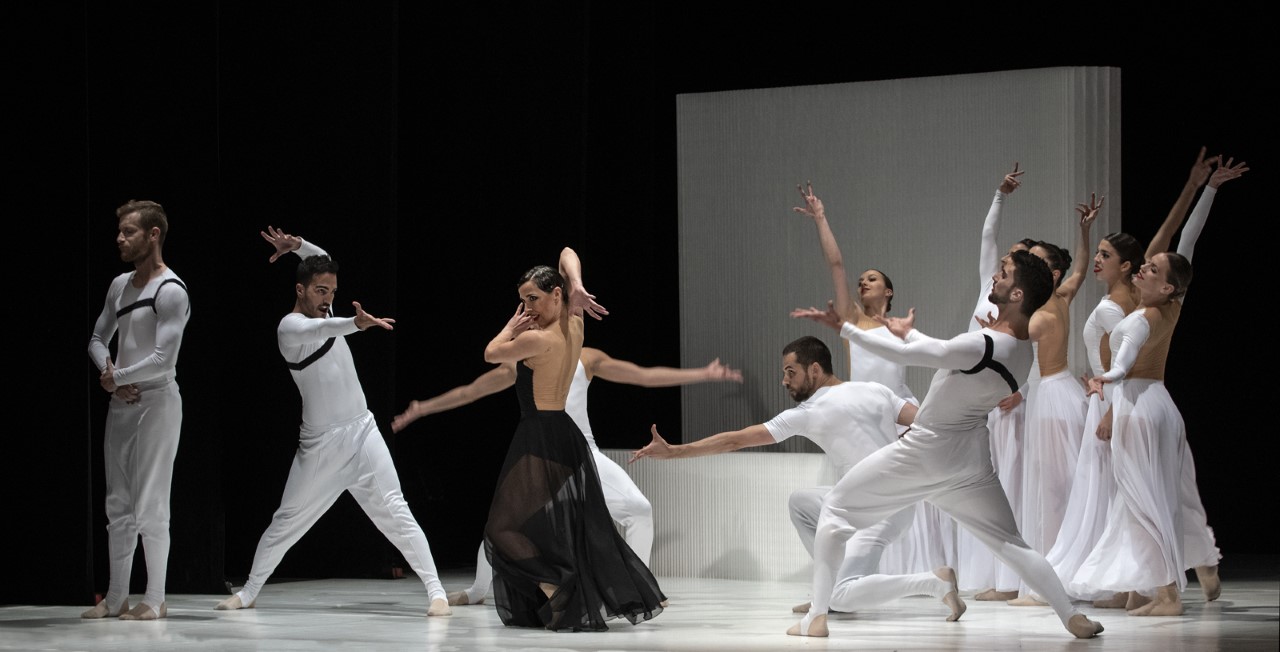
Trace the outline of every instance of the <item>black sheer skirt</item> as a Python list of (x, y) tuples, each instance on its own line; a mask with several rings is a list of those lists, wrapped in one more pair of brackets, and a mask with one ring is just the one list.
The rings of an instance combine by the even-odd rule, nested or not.
[[(621, 616), (634, 623), (659, 615), (665, 598), (651, 572), (618, 534), (607, 509), (592, 455), (580, 430), (565, 412), (525, 410), (511, 443), (499, 479), (485, 529), (485, 552), (494, 571), (495, 604), (502, 622), (510, 626), (543, 627), (554, 630), (605, 630), (607, 620)], [(518, 363), (517, 388), (523, 406), (532, 405), (530, 370)], [(549, 598), (543, 588), (557, 587)]]

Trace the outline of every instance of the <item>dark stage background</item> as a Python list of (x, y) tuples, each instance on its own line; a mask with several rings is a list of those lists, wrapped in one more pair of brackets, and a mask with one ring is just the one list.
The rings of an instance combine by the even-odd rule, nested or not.
[[(31, 281), (16, 289), (8, 340), (19, 352), (6, 403), (19, 419), (4, 438), (8, 581), (0, 603), (87, 603), (106, 588), (101, 441), (106, 402), (83, 351), (110, 279), (124, 270), (113, 245), (116, 206), (133, 197), (159, 200), (172, 218), (165, 259), (187, 281), (194, 305), (178, 369), (186, 412), (174, 480), (170, 592), (214, 592), (246, 576), (256, 542), (277, 505), (297, 438), (299, 398), (275, 346), (274, 325), (291, 307), (294, 258), (272, 265), (258, 231), (271, 223), (325, 246), (342, 263), (340, 314), (350, 314), (349, 299), (398, 320), (396, 330), (350, 337), (365, 393), (397, 460), (404, 489), (442, 569), (472, 564), (495, 475), (518, 412), (510, 394), (425, 420), (393, 437), (388, 421), (410, 401), (468, 381), (488, 368), (480, 352), (515, 307), (514, 279), (534, 263), (552, 263), (564, 244), (581, 252), (587, 285), (614, 314), (588, 328), (587, 343), (642, 364), (679, 364), (674, 95), (679, 93), (1073, 65), (1119, 66), (1123, 71), (1123, 180), (1123, 228), (1148, 238), (1175, 198), (1198, 145), (1247, 159), (1255, 169), (1222, 193), (1196, 255), (1196, 290), (1173, 343), (1168, 383), (1188, 423), (1203, 495), (1231, 576), (1231, 554), (1274, 554), (1278, 536), (1256, 518), (1273, 500), (1274, 437), (1254, 412), (1270, 398), (1268, 331), (1256, 321), (1259, 292), (1272, 284), (1252, 243), (1269, 241), (1261, 193), (1269, 185), (1271, 70), (1261, 67), (1261, 16), (1161, 9), (1148, 16), (1079, 13), (1029, 16), (1004, 5), (966, 15), (921, 17), (922, 9), (835, 14), (788, 5), (727, 10), (604, 2), (532, 3), (498, 9), (471, 3), (320, 2), (242, 3), (199, 0), (184, 3), (62, 2), (24, 8), (3, 27), (15, 47), (10, 66), (10, 244)], [(387, 577), (404, 562), (346, 496), (286, 558), (274, 577)], [(639, 447), (651, 422), (679, 423), (680, 392), (596, 385), (591, 417), (604, 447)]]

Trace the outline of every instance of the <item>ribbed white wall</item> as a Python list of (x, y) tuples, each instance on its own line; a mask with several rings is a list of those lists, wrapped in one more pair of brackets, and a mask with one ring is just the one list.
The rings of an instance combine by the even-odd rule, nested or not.
[[(682, 95), (677, 98), (678, 134), (682, 362), (689, 367), (716, 357), (744, 369), (747, 379), (740, 391), (726, 393), (706, 384), (683, 387), (683, 433), (668, 427), (663, 432), (687, 442), (719, 432), (765, 421), (792, 404), (780, 385), (780, 349), (805, 333), (820, 336), (836, 352), (838, 375), (847, 375), (847, 351), (835, 332), (787, 317), (794, 306), (823, 305), (833, 292), (811, 220), (790, 210), (801, 202), (794, 186), (810, 179), (823, 202), (852, 280), (867, 266), (883, 270), (896, 284), (893, 315), (916, 306), (918, 329), (945, 338), (965, 330), (979, 289), (978, 254), (981, 225), (999, 181), (1017, 160), (1025, 171), (1022, 188), (1006, 201), (999, 242), (1002, 248), (1025, 236), (1050, 241), (1074, 251), (1078, 230), (1074, 206), (1095, 191), (1107, 197), (1107, 207), (1094, 227), (1089, 256), (1081, 264), (1089, 266), (1096, 240), (1120, 225), (1120, 74), (1118, 69), (1081, 67), (1015, 71), (958, 76)], [(1103, 291), (1090, 274), (1072, 307), (1072, 368), (1080, 373), (1087, 367), (1078, 332)], [(922, 399), (933, 370), (910, 369), (908, 382)], [(787, 441), (784, 450), (813, 451), (811, 444)]]
[(627, 465), (631, 451), (606, 449), (601, 452), (624, 467), (654, 507), (655, 541), (650, 566), (660, 576), (807, 582), (812, 578), (812, 562), (789, 519), (787, 504), (790, 493), (800, 488), (835, 484), (835, 471), (824, 455), (739, 452), (717, 456), (667, 461), (648, 459)]

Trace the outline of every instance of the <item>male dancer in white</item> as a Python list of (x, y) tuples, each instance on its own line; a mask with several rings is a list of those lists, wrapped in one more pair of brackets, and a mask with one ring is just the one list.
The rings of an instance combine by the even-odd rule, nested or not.
[[(1015, 252), (1004, 259), (989, 298), (1001, 311), (990, 327), (943, 341), (913, 331), (914, 311), (905, 319), (885, 320), (892, 331), (906, 341), (891, 342), (868, 337), (837, 314), (830, 303), (826, 311), (813, 308), (793, 311), (793, 316), (809, 318), (829, 326), (880, 355), (907, 364), (939, 368), (910, 432), (874, 453), (844, 475), (825, 500), (815, 543), (814, 602), (806, 616), (786, 633), (799, 636), (827, 636), (828, 602), (846, 541), (856, 532), (921, 499), (935, 503), (991, 548), (1001, 560), (1019, 573), (1038, 594), (1046, 597), (1069, 632), (1080, 638), (1091, 638), (1103, 628), (1076, 611), (1050, 565), (1020, 538), (1010, 506), (992, 467), (985, 416), (1030, 370), (1032, 354), (1027, 332), (1030, 316), (1052, 294), (1052, 277), (1045, 262), (1026, 252)], [(862, 581), (850, 588), (861, 590)]]
[[(630, 362), (613, 358), (599, 349), (584, 347), (569, 390), (565, 410), (582, 432), (593, 455), (608, 510), (613, 520), (621, 526), (624, 539), (645, 565), (649, 566), (654, 534), (651, 504), (624, 470), (600, 451), (595, 441), (588, 417), (587, 401), (589, 384), (596, 378), (618, 383), (647, 387), (666, 387), (706, 382), (742, 382), (741, 372), (721, 364), (718, 358), (702, 368), (643, 367)], [(411, 401), (409, 408), (392, 420), (393, 431), (399, 432), (419, 418), (463, 406), (513, 386), (516, 380), (515, 363), (505, 363), (479, 376), (471, 383), (422, 401)], [(475, 580), (470, 588), (447, 594), (450, 606), (482, 604), (492, 584), (492, 571), (481, 544), (477, 555)]]
[[(917, 407), (879, 383), (845, 382), (833, 375), (830, 350), (819, 339), (807, 335), (787, 345), (783, 351), (783, 385), (799, 405), (781, 413), (768, 422), (735, 431), (721, 433), (687, 444), (670, 446), (652, 426), (653, 442), (632, 454), (632, 462), (644, 457), (663, 459), (705, 456), (776, 443), (795, 435), (806, 436), (825, 451), (841, 475), (870, 454), (897, 439), (897, 425), (910, 426)], [(934, 571), (905, 575), (880, 575), (865, 589), (849, 590), (877, 572), (883, 549), (910, 527), (915, 515), (915, 505), (907, 503), (842, 543), (837, 555), (843, 557), (837, 586), (828, 585), (826, 594), (833, 608), (848, 613), (901, 597), (926, 594), (941, 598), (951, 611), (948, 620), (957, 620), (966, 608), (956, 590), (954, 569), (943, 566)], [(797, 528), (807, 548), (813, 553), (814, 532)]]
[[(118, 616), (122, 620), (150, 620), (166, 617), (165, 586), (169, 546), (169, 510), (172, 473), (181, 428), (182, 408), (175, 368), (184, 330), (190, 311), (186, 286), (163, 261), (161, 250), (169, 228), (163, 207), (152, 201), (131, 201), (117, 209), (119, 231), (116, 240), (123, 261), (134, 264), (134, 271), (116, 276), (109, 288), (103, 310), (97, 320), (88, 347), (90, 359), (99, 367), (101, 387), (112, 395), (106, 426), (104, 444), (110, 583), (106, 598), (80, 616), (85, 619)], [(127, 600), (135, 548), (141, 535), (147, 567), (147, 591), (141, 602), (130, 611)], [(108, 347), (118, 328), (116, 365)]]
[(258, 544), (249, 578), (243, 588), (214, 607), (220, 611), (254, 607), (262, 586), (287, 552), (345, 491), (349, 491), (381, 532), (398, 548), (427, 589), (431, 602), (427, 616), (446, 616), (451, 614), (426, 538), (402, 496), (393, 461), (367, 405), (345, 337), (374, 326), (391, 331), (394, 320), (378, 318), (368, 314), (354, 301), (355, 318), (333, 318), (330, 305), (337, 290), (337, 266), (321, 248), (271, 227), (260, 235), (276, 248), (270, 262), (291, 251), (303, 259), (298, 269), (295, 307), (278, 325), (278, 344), (302, 397), (302, 423), (299, 443), (278, 508)]

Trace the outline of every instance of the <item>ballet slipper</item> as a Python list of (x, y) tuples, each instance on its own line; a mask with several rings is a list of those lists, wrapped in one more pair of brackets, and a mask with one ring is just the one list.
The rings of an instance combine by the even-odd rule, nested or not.
[(791, 610), (794, 613), (806, 613), (810, 610), (812, 602), (807, 602), (802, 604), (794, 606)]
[(447, 593), (447, 604), (450, 606), (456, 606), (479, 605), (483, 604), (486, 599), (482, 597), (474, 602), (470, 601), (469, 595), (465, 590)]
[(1017, 598), (1017, 591), (999, 591), (992, 588), (975, 594), (974, 599), (980, 601), (1006, 601)]
[(1040, 601), (1029, 594), (1012, 600), (1009, 600), (1005, 603), (1011, 606), (1018, 606), (1022, 607), (1029, 606), (1048, 606), (1047, 602)]
[(941, 580), (948, 583), (949, 589), (942, 597), (942, 602), (951, 610), (951, 614), (946, 618), (947, 622), (957, 622), (967, 609), (966, 603), (959, 597), (957, 575), (953, 568), (945, 566), (932, 571)]
[(824, 637), (828, 637), (829, 633), (826, 614), (822, 614), (813, 618), (810, 622), (806, 623), (807, 617), (788, 629), (786, 633), (791, 636)]
[(1089, 620), (1084, 614), (1076, 614), (1070, 618), (1067, 624), (1067, 630), (1077, 638), (1083, 639), (1092, 638), (1103, 632), (1104, 628), (1099, 622)]
[(430, 606), (427, 612), (427, 617), (444, 616), (452, 616), (452, 611), (448, 599), (436, 598), (431, 601)]
[(1155, 599), (1136, 609), (1128, 611), (1129, 616), (1179, 616), (1183, 614), (1184, 610), (1176, 584), (1171, 584), (1159, 588)]
[(1129, 596), (1128, 592), (1119, 592), (1110, 598), (1097, 600), (1093, 601), (1092, 606), (1096, 608), (1109, 609), (1117, 609), (1126, 607)]
[(140, 603), (130, 610), (120, 614), (119, 619), (127, 621), (147, 621), (167, 618), (167, 603), (161, 603), (157, 612), (143, 602)]
[(234, 594), (220, 602), (213, 608), (216, 610), (228, 610), (251, 609), (256, 607), (256, 599), (248, 605), (244, 605), (238, 594)]
[(659, 607), (665, 608), (669, 606), (669, 599), (664, 599), (659, 603)]
[(1218, 565), (1211, 566), (1197, 566), (1195, 569), (1197, 579), (1205, 596), (1206, 602), (1211, 602), (1217, 600), (1221, 594), (1221, 581), (1218, 574)]
[(113, 613), (108, 608), (104, 599), (99, 602), (93, 607), (83, 612), (80, 617), (83, 619), (99, 619), (109, 617), (117, 617), (129, 610), (128, 600), (126, 596), (120, 608)]

